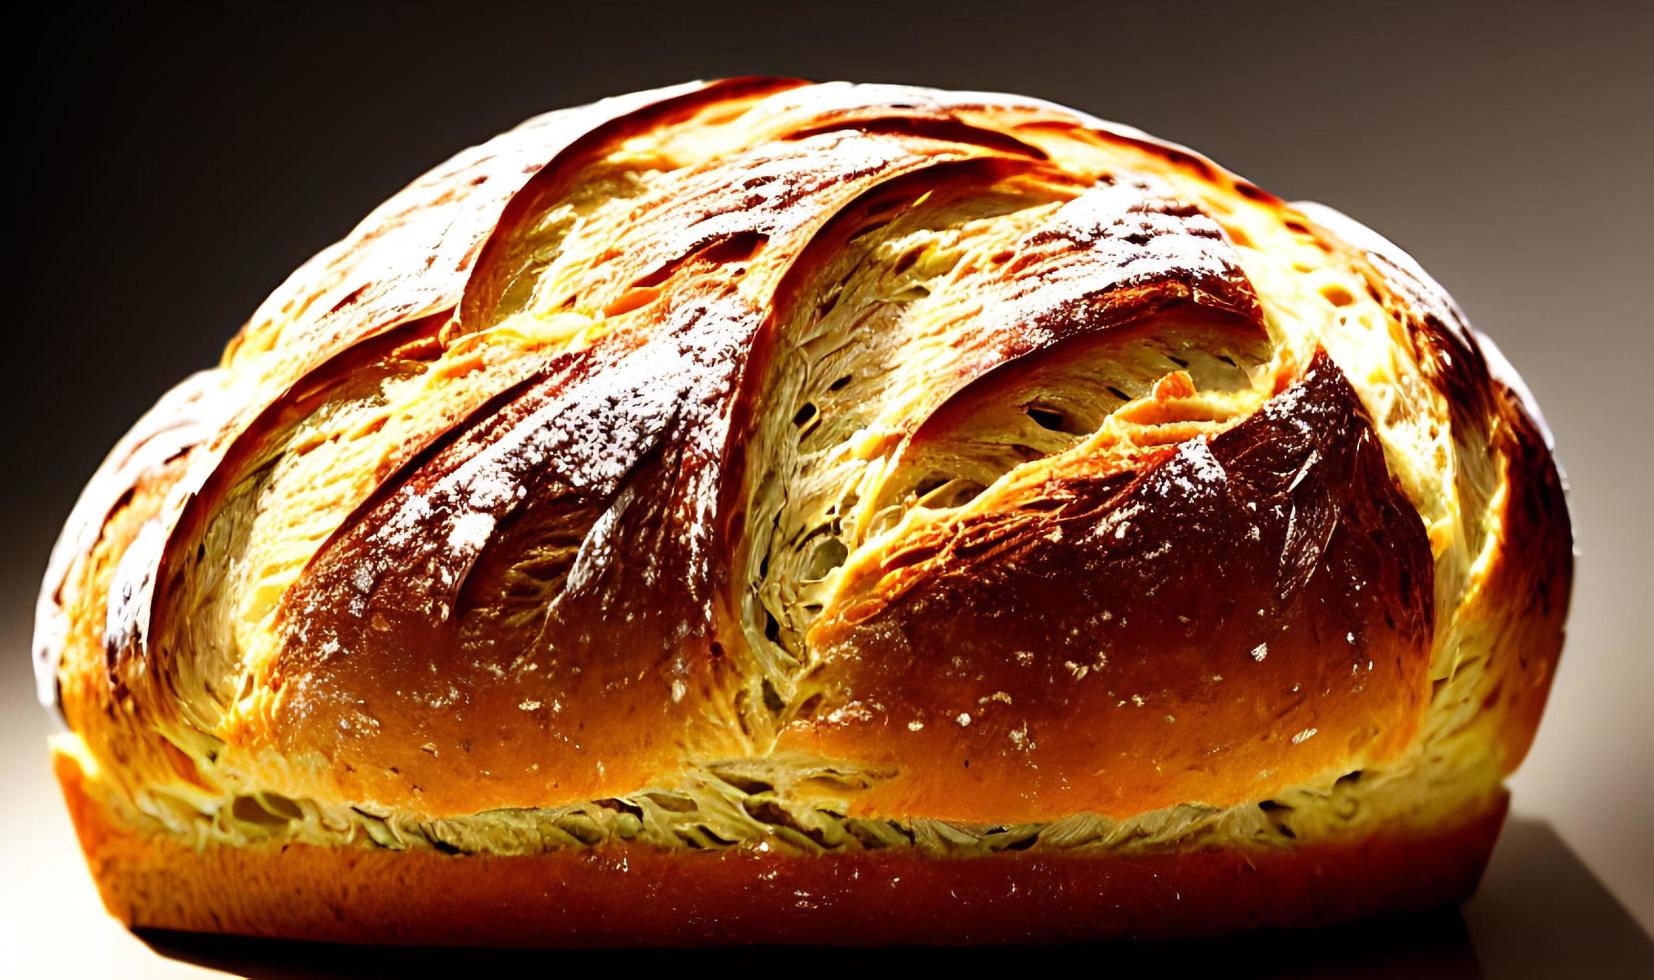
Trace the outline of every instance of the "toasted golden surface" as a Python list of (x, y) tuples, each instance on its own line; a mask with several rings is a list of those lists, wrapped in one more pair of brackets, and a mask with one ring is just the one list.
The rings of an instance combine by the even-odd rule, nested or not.
[(230, 345), (222, 364), (171, 394), (113, 454), (71, 519), (46, 580), (36, 647), (44, 690), (57, 693), (74, 734), (66, 745), (113, 809), (134, 825), (223, 844), (275, 839), (512, 854), (625, 839), (673, 849), (768, 843), (804, 851), (912, 846), (933, 856), (1011, 848), (1168, 848), (1200, 841), (1278, 846), (1380, 826), (1427, 826), (1491, 801), (1531, 739), (1559, 647), (1571, 573), (1567, 511), (1539, 422), (1444, 293), (1401, 253), (1335, 212), (1286, 204), (1192, 153), (1060, 107), (1002, 96), (752, 78), (681, 86), (547, 115), (455, 158), (398, 195), (278, 289)]

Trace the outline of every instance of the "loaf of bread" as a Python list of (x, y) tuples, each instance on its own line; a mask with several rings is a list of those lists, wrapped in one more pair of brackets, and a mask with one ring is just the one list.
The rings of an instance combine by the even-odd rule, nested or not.
[(1043, 101), (902, 87), (737, 79), (638, 93), (536, 118), (422, 176), (277, 288), (213, 367), (172, 390), (116, 448), (74, 509), (44, 581), (35, 647), (42, 694), (68, 721), (52, 750), (70, 810), (106, 905), (129, 925), (340, 941), (551, 945), (982, 942), (1188, 935), (1323, 922), (1462, 899), (1474, 888), (1505, 813), (1504, 781), (1530, 746), (1560, 648), (1572, 574), (1570, 520), (1542, 420), (1508, 365), (1411, 258), (1327, 207), (1286, 203), (1187, 150)]

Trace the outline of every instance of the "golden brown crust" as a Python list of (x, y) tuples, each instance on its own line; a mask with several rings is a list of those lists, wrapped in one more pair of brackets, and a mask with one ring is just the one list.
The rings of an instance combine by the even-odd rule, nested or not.
[(824, 651), (819, 683), (852, 691), (865, 702), (892, 706), (836, 724), (799, 723), (780, 744), (833, 757), (865, 757), (896, 773), (857, 801), (868, 812), (922, 813), (971, 822), (1029, 820), (1085, 809), (1122, 817), (1190, 801), (1221, 807), (1268, 797), (1275, 787), (1388, 761), (1412, 743), (1423, 706), (1430, 653), (1432, 567), (1424, 529), (1389, 477), (1365, 414), (1339, 370), (1321, 353), (1297, 382), (1250, 417), (1212, 439), (1159, 450), (1140, 467), (1051, 477), (1025, 500), (936, 529), (847, 584), (814, 629)]
[(1562, 480), (1542, 433), (1510, 388), (1500, 384), (1495, 392), (1501, 425), (1498, 437), (1507, 460), (1507, 484), (1500, 516), (1501, 535), (1510, 544), (1500, 549), (1488, 571), (1481, 601), (1504, 612), (1490, 617), (1497, 626), (1497, 634), (1490, 646), (1498, 652), (1497, 683), (1489, 695), (1488, 711), (1503, 719), (1500, 731), (1505, 772), (1513, 772), (1526, 755), (1535, 736), (1562, 645), (1573, 580), (1571, 527)]
[[(758, 872), (882, 908), (855, 873), (904, 877), (909, 916), (863, 923), (854, 941), (1160, 934), (1237, 928), (1254, 902), (1294, 924), (1463, 894), (1499, 819), (1482, 806), (1531, 744), (1561, 644), (1572, 570), (1567, 509), (1542, 422), (1514, 376), (1422, 269), (1362, 227), (1314, 205), (1288, 205), (1193, 153), (1063, 108), (1007, 96), (739, 78), (637, 94), (536, 119), (422, 177), (279, 288), (231, 344), (221, 367), (180, 388), (113, 453), (67, 527), (42, 592), (37, 663), (98, 779), (96, 806), (60, 761), (72, 808), (113, 908), (141, 923), (358, 940), (419, 934), (452, 915), (452, 940), (700, 942), (664, 910), (602, 928), (565, 916), (580, 891), (618, 903), (614, 858), (691, 889), (729, 938), (830, 939), (775, 905)], [(976, 845), (1012, 824), (1055, 830), (1015, 856), (945, 860), (808, 837), (795, 820), (935, 827)], [(469, 820), (476, 856), (371, 850), (356, 817), (410, 827)], [(609, 814), (598, 833), (497, 845), (498, 810), (554, 816), (582, 806)], [(285, 894), (307, 887), (343, 901), (347, 867), (386, 926), (327, 926)], [(630, 827), (649, 840), (618, 847), (614, 814), (652, 793), (724, 825)], [(1006, 924), (975, 903), (945, 932), (941, 894), (1014, 885), (1028, 905)], [(1079, 822), (1108, 845), (1083, 858), (1046, 842)], [(1199, 898), (1135, 897), (1146, 867)], [(389, 903), (412, 886), (441, 894), (400, 914)], [(1433, 871), (1416, 881), (1389, 865), (1403, 857)], [(692, 840), (718, 857), (650, 850)], [(234, 873), (258, 883), (238, 899), (221, 882)], [(566, 893), (533, 882), (566, 873)], [(1038, 901), (1078, 918), (1035, 916)]]
[(333, 942), (561, 947), (693, 946), (765, 943), (853, 945), (1044, 942), (1213, 935), (1253, 928), (1327, 925), (1385, 911), (1419, 910), (1469, 898), (1479, 880), (1507, 810), (1504, 794), (1427, 832), (1379, 830), (1366, 837), (1267, 851), (1204, 849), (1131, 857), (1009, 853), (979, 858), (937, 859), (887, 851), (811, 857), (745, 850), (670, 852), (637, 845), (516, 857), (462, 856), (293, 844), (193, 848), (167, 837), (134, 833), (89, 794), (76, 761), (60, 754), (56, 771), (108, 911), (129, 926)]
[[(1483, 688), (1482, 716), (1493, 719), (1504, 773), (1513, 772), (1525, 756), (1535, 735), (1562, 645), (1573, 580), (1573, 535), (1562, 476), (1552, 452), (1551, 437), (1530, 394), (1491, 340), (1472, 329), (1451, 297), (1399, 248), (1327, 208), (1314, 206), (1314, 214), (1361, 251), (1360, 268), (1370, 287), (1417, 344), (1422, 372), (1445, 396), (1459, 467), (1457, 483), (1474, 562), (1461, 592), (1446, 609), (1473, 638), (1462, 641), (1461, 656), (1489, 658), (1488, 682)], [(1477, 465), (1497, 468), (1499, 480), (1477, 480)]]

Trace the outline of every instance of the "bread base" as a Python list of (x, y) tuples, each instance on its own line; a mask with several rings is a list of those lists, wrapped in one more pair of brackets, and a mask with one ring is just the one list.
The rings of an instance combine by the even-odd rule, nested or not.
[(1047, 942), (1219, 935), (1258, 927), (1300, 927), (1342, 922), (1381, 912), (1423, 909), (1468, 898), (1478, 884), (1507, 810), (1504, 793), (1461, 820), (1424, 833), (1393, 832), (1278, 849), (1208, 849), (1135, 856), (1022, 851), (959, 859), (935, 859), (895, 850), (804, 856), (746, 849), (670, 852), (637, 844), (504, 857), (294, 844), (194, 847), (177, 838), (135, 831), (101, 802), (76, 758), (57, 751), (53, 761), (84, 851), (108, 910), (130, 927), (349, 943), (554, 947), (697, 946), (763, 943), (854, 945)]

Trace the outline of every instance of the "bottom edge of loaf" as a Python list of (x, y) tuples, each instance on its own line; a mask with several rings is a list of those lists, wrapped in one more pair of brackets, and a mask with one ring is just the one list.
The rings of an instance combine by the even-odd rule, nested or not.
[(1505, 792), (1428, 830), (1388, 829), (1285, 847), (1209, 847), (1149, 854), (1007, 852), (968, 858), (939, 858), (889, 850), (805, 856), (753, 848), (677, 852), (634, 843), (518, 856), (465, 855), (292, 843), (198, 846), (184, 839), (133, 828), (102, 800), (76, 757), (56, 751), (53, 762), (84, 852), (107, 909), (129, 927), (343, 943), (541, 947), (698, 946), (771, 943), (836, 945), (979, 944), (1214, 936), (1254, 929), (1329, 925), (1387, 912), (1417, 911), (1467, 899), (1476, 889), (1507, 811)]

